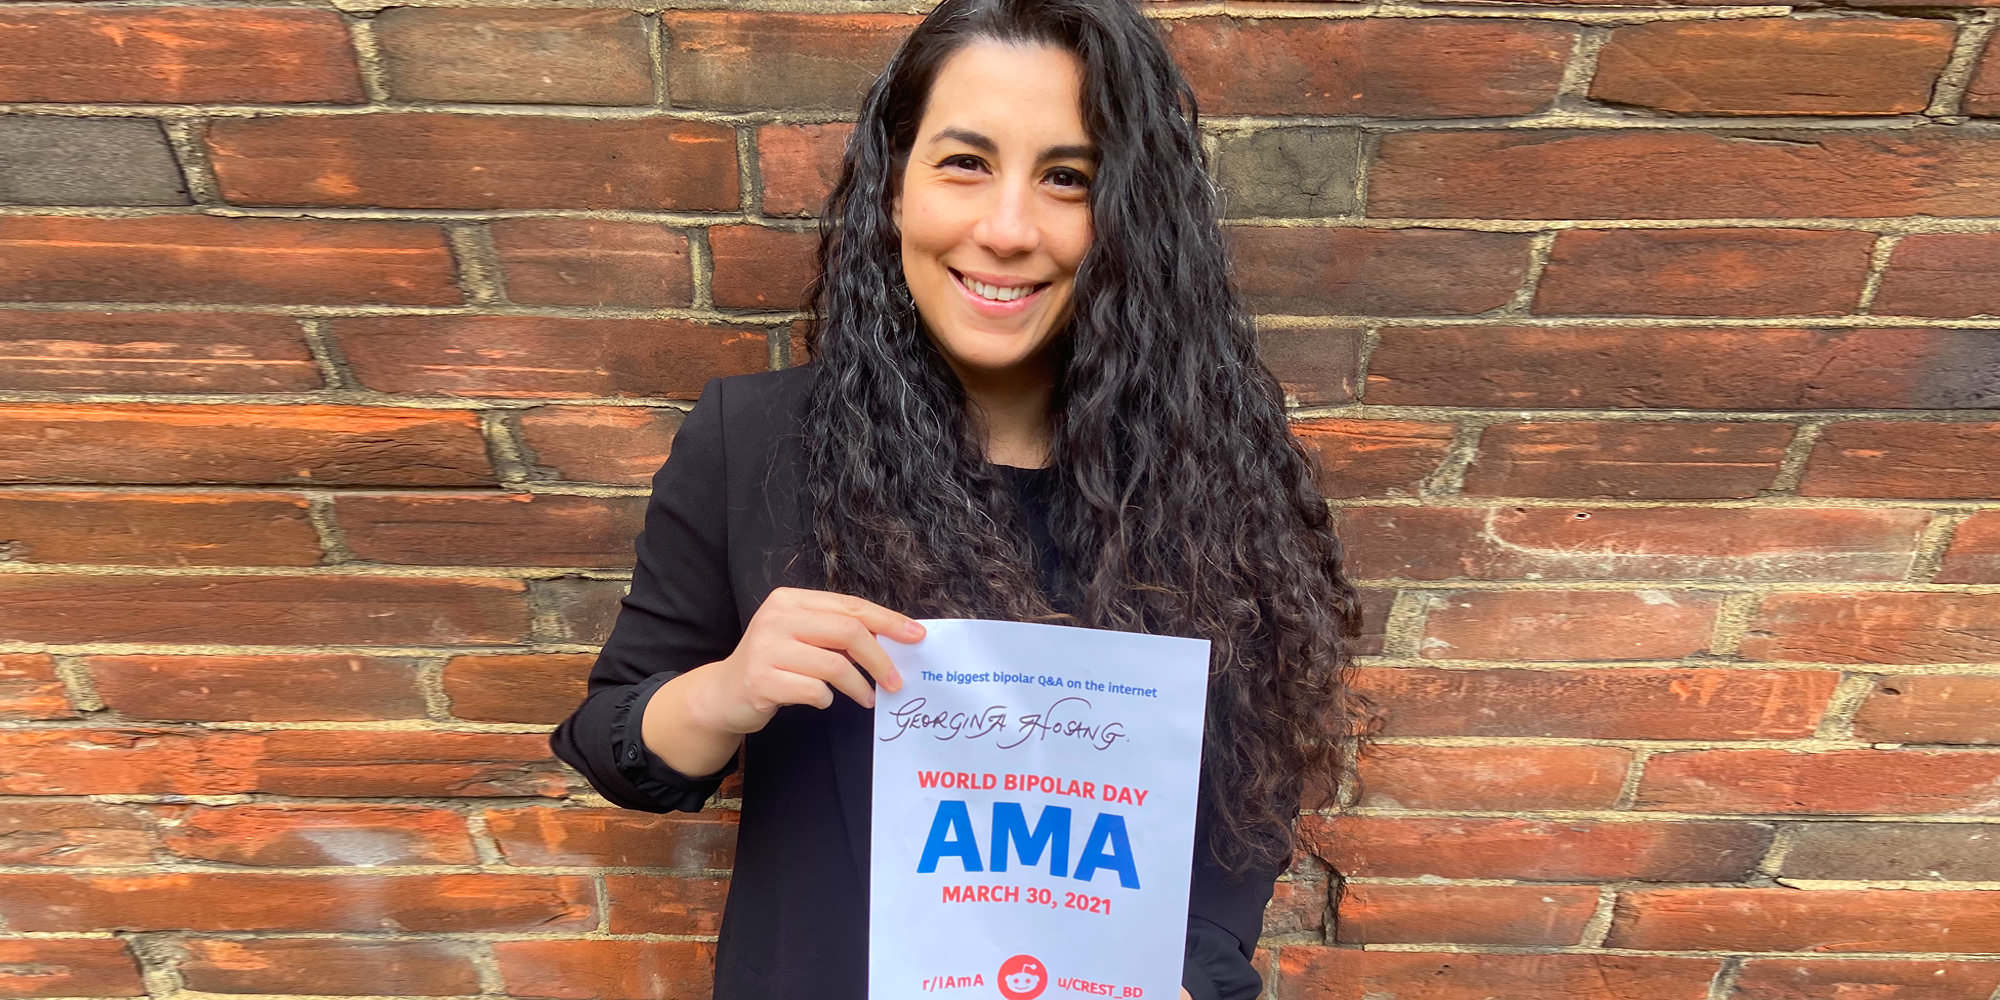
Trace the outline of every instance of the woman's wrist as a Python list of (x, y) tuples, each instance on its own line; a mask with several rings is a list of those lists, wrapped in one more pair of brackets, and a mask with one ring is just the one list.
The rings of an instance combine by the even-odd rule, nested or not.
[(741, 737), (703, 722), (700, 707), (705, 683), (713, 677), (712, 665), (705, 665), (681, 673), (658, 688), (647, 701), (642, 714), (641, 737), (646, 747), (669, 767), (691, 777), (707, 776), (721, 770), (735, 752)]

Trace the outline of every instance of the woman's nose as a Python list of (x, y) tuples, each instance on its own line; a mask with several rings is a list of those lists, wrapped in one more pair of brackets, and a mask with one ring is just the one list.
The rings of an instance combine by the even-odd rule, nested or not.
[(1032, 192), (1015, 185), (999, 185), (997, 193), (975, 227), (974, 238), (997, 256), (1013, 256), (1033, 250), (1039, 243), (1039, 225), (1034, 209)]

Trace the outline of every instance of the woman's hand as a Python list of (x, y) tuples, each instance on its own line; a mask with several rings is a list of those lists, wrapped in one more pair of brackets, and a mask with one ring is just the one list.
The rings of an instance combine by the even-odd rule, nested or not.
[(1192, 1000), (1191, 994), (1187, 991), (1185, 987), (1182, 987), (1179, 994), (1180, 1000)]
[(691, 671), (702, 679), (688, 691), (689, 721), (713, 731), (739, 736), (763, 729), (781, 706), (795, 704), (830, 707), (837, 691), (865, 707), (873, 707), (875, 694), (862, 674), (863, 669), (883, 688), (892, 692), (901, 688), (901, 678), (875, 636), (913, 644), (924, 636), (923, 627), (913, 619), (857, 597), (818, 590), (782, 588), (773, 591), (754, 614), (731, 656)]

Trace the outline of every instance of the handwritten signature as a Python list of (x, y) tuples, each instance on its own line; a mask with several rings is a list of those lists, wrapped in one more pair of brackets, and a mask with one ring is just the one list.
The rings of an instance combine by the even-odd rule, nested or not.
[(1085, 698), (1070, 696), (1055, 701), (1045, 711), (1025, 713), (1017, 719), (1011, 737), (1008, 733), (1009, 709), (1005, 706), (989, 706), (977, 712), (949, 711), (926, 711), (927, 703), (923, 697), (914, 698), (889, 713), (897, 727), (895, 734), (881, 738), (881, 742), (892, 742), (913, 731), (929, 733), (935, 740), (979, 739), (992, 736), (998, 749), (1013, 749), (1031, 741), (1059, 737), (1080, 741), (1101, 752), (1128, 736), (1120, 721), (1092, 722), (1078, 716), (1093, 705)]

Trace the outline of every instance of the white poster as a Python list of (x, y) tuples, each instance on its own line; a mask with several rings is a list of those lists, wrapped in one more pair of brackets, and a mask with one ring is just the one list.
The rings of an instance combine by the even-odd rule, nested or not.
[(1105, 997), (1177, 1000), (1181, 980), (1209, 651), (1208, 641), (1028, 623), (952, 619), (926, 621), (927, 637), (916, 645), (882, 642), (905, 679), (902, 691), (877, 693), (873, 773), (869, 977), (870, 1000), (902, 1000), (920, 995), (1023, 1000)]

